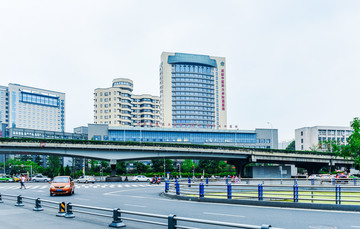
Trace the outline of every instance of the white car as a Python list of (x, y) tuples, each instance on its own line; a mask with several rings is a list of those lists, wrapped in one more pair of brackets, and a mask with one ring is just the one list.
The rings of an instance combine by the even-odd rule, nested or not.
[(32, 181), (35, 182), (46, 182), (51, 181), (51, 178), (48, 177), (41, 174), (39, 174), (37, 175), (33, 177), (32, 176)]
[(143, 175), (139, 175), (134, 177), (133, 176), (132, 181), (133, 181), (140, 182), (138, 181), (150, 182), (151, 179)]
[(95, 178), (92, 176), (81, 176), (81, 178), (80, 176), (78, 180), (77, 178), (77, 182), (80, 183), (95, 183)]

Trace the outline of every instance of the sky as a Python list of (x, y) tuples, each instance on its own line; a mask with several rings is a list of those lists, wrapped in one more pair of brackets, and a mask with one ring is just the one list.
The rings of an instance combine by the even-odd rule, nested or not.
[(360, 116), (359, 96), (360, 74), (360, 1), (304, 0), (232, 0), (218, 1), (206, 0), (181, 0), (127, 1), (115, 0), (95, 1), (91, 0), (33, 1), (25, 0), (14, 1), (0, 0), (0, 85), (6, 86), (10, 83), (14, 83), (62, 92), (66, 93), (66, 130), (70, 132), (75, 127), (93, 123), (93, 89), (110, 87), (114, 78), (131, 78), (134, 83), (134, 93), (159, 95), (159, 72), (160, 56), (163, 51), (210, 55), (225, 57), (227, 66), (227, 112), (228, 125), (235, 125), (244, 130), (253, 130), (257, 128), (278, 128), (280, 141), (293, 139), (297, 128), (320, 125), (347, 126), (353, 118)]

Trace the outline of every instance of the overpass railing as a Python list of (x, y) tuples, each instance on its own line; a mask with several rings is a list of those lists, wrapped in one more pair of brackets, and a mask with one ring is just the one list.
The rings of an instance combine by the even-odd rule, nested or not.
[(41, 144), (45, 143), (83, 144), (86, 145), (114, 145), (137, 146), (149, 146), (164, 147), (187, 148), (210, 149), (231, 150), (235, 151), (240, 150), (247, 151), (251, 152), (255, 150), (259, 152), (282, 153), (287, 153), (285, 154), (292, 153), (303, 154), (310, 155), (308, 154), (321, 155), (328, 155), (337, 157), (335, 153), (327, 152), (305, 151), (293, 151), (277, 149), (248, 148), (244, 147), (233, 146), (215, 145), (196, 144), (180, 143), (172, 143), (150, 142), (140, 142), (130, 141), (126, 142), (120, 141), (101, 141), (95, 140), (61, 139), (49, 139), (27, 138), (0, 138), (0, 142), (24, 142), (37, 143)]
[(327, 204), (350, 205), (360, 205), (360, 186), (337, 184), (333, 185), (298, 185), (300, 184), (286, 185), (254, 184), (234, 184), (230, 183), (226, 184), (212, 183), (193, 183), (177, 181), (166, 181), (165, 186), (165, 193), (181, 196), (204, 198), (236, 199), (243, 200), (274, 201), (310, 203)]
[(225, 184), (231, 183), (234, 184), (253, 184), (258, 185), (256, 184), (281, 185), (286, 184), (290, 185), (294, 184), (303, 185), (319, 185), (323, 186), (330, 185), (334, 186), (338, 184), (349, 186), (360, 186), (360, 178), (301, 178), (214, 178), (209, 177), (205, 178), (187, 178), (171, 179), (171, 182), (175, 182), (176, 179), (178, 182), (195, 183), (199, 183), (210, 184), (208, 183)]
[[(199, 226), (197, 225), (204, 226), (205, 225), (217, 227), (243, 228), (254, 229), (281, 229), (279, 228), (275, 228), (270, 225), (262, 224), (264, 225), (254, 225), (234, 223), (225, 222), (202, 219), (197, 219), (178, 216), (174, 214), (164, 215), (124, 210), (119, 208), (110, 209), (112, 208), (106, 208), (67, 203), (65, 208), (65, 202), (56, 202), (37, 198), (27, 197), (19, 195), (4, 194), (0, 194), (0, 203), (3, 203), (3, 199), (8, 200), (16, 201), (15, 206), (19, 207), (24, 206), (24, 203), (33, 203), (34, 205), (33, 211), (43, 211), (43, 206), (57, 209), (55, 205), (59, 205), (59, 210), (56, 216), (67, 218), (74, 218), (76, 213), (102, 217), (111, 218), (112, 220), (108, 227), (113, 227), (118, 228), (127, 226), (123, 221), (130, 221), (147, 224), (166, 227), (170, 229), (180, 228), (185, 229), (197, 229), (192, 225)], [(45, 205), (41, 203), (47, 203)]]

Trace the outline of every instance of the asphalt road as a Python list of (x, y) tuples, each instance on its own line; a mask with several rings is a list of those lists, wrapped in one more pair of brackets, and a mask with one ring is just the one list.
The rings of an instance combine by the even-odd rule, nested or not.
[[(165, 185), (150, 185), (146, 183), (123, 182), (115, 183), (76, 184), (75, 196), (49, 196), (49, 184), (45, 183), (27, 183), (27, 190), (19, 190), (20, 185), (16, 183), (0, 183), (0, 193), (26, 196), (62, 202), (109, 208), (119, 208), (125, 210), (143, 212), (166, 215), (173, 214), (184, 217), (213, 220), (255, 225), (269, 224), (275, 227), (284, 228), (337, 229), (348, 228), (353, 229), (360, 228), (360, 213), (356, 212), (327, 211), (317, 210), (291, 209), (235, 205), (211, 203), (204, 203), (174, 200), (166, 198), (160, 197), (159, 193), (163, 191)], [(32, 211), (33, 203), (25, 203), (24, 207), (14, 207), (15, 199), (11, 200), (4, 199), (4, 203), (0, 204), (0, 228), (17, 228), (21, 229), (30, 228), (63, 228), (69, 225), (69, 228), (85, 228), (89, 229), (102, 228), (107, 228), (108, 224), (111, 223), (111, 218), (92, 216), (74, 212), (76, 217), (73, 219), (65, 219), (61, 217), (56, 217), (57, 209), (46, 208), (41, 212), (36, 212)], [(157, 226), (124, 220), (128, 228), (162, 228)], [(202, 225), (181, 223), (184, 225), (189, 225), (201, 228), (219, 228)], [(123, 214), (125, 217), (149, 220), (153, 219)], [(157, 220), (161, 222), (167, 222), (163, 220)]]

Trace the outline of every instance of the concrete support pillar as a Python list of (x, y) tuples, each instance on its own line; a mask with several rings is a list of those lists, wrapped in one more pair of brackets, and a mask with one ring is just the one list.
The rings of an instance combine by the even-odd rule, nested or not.
[(229, 164), (231, 164), (235, 166), (236, 171), (236, 175), (242, 177), (242, 178), (245, 177), (245, 166), (250, 162), (247, 160), (230, 160), (226, 162)]
[(111, 171), (111, 175), (112, 177), (116, 176), (116, 160), (112, 160), (114, 159), (110, 160)]

